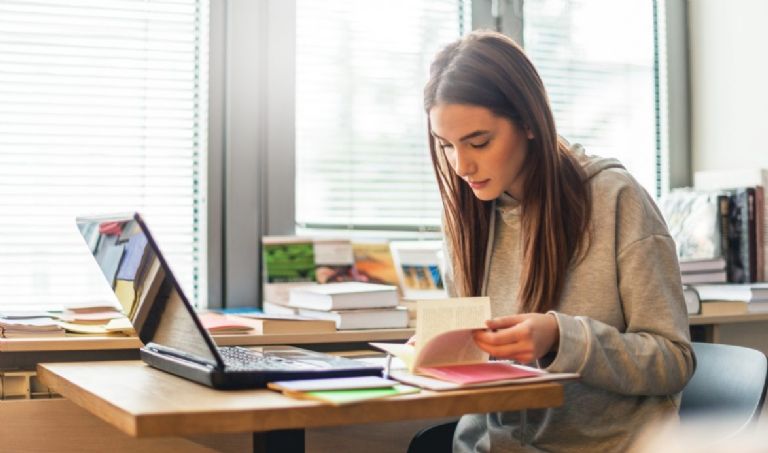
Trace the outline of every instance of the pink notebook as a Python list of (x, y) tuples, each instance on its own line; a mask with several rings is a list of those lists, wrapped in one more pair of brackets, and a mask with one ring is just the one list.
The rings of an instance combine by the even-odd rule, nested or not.
[(507, 363), (487, 362), (481, 363), (419, 368), (419, 373), (443, 380), (460, 384), (471, 384), (485, 382), (509, 380), (526, 377), (539, 376), (539, 372), (523, 369)]

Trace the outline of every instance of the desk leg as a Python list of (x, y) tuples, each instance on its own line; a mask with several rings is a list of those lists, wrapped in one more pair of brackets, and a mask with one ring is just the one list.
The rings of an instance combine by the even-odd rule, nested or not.
[(256, 432), (253, 436), (253, 449), (254, 453), (271, 453), (275, 452), (288, 453), (304, 453), (305, 449), (305, 431), (302, 429), (297, 429), (293, 430), (278, 430), (266, 432)]

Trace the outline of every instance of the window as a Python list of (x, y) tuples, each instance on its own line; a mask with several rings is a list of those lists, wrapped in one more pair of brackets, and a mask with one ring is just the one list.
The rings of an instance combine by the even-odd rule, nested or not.
[(469, 30), (470, 5), (468, 1), (446, 0), (418, 0), (379, 1), (335, 0), (323, 1), (297, 0), (296, 83), (296, 218), (298, 226), (314, 228), (384, 229), (412, 229), (438, 226), (441, 206), (428, 151), (426, 121), (422, 98), (423, 87), (427, 80), (429, 63), (440, 48)]
[(102, 296), (105, 283), (75, 227), (75, 215), (138, 211), (143, 212), (192, 302), (205, 294), (205, 173), (207, 130), (208, 0), (141, 1), (113, 0), (19, 0), (0, 4), (0, 210), (0, 308), (58, 306), (89, 301)]
[(643, 0), (630, 0), (619, 2), (608, 0), (539, 0), (524, 2), (524, 42), (526, 51), (538, 69), (550, 97), (559, 133), (569, 141), (583, 144), (589, 154), (618, 158), (651, 195), (660, 191), (656, 104), (658, 85), (654, 65), (654, 43), (664, 44), (654, 36), (654, 3)]

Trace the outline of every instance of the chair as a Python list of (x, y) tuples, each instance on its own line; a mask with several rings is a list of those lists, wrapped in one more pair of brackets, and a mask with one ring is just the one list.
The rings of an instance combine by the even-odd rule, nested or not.
[(453, 436), (458, 423), (454, 421), (425, 428), (415, 434), (410, 443), (408, 448), (407, 453), (452, 453)]
[(721, 425), (724, 431), (716, 434), (724, 438), (737, 434), (757, 421), (761, 413), (766, 394), (766, 385), (768, 373), (768, 361), (762, 352), (744, 347), (720, 344), (692, 343), (697, 361), (697, 365), (694, 375), (683, 390), (680, 411), (681, 423), (691, 422), (706, 417), (727, 420), (726, 424)]
[[(752, 349), (738, 346), (703, 343), (692, 343), (697, 360), (697, 366), (694, 374), (682, 392), (680, 415), (682, 423), (692, 422), (704, 417), (722, 417), (729, 421), (722, 426), (723, 432), (713, 434), (720, 438), (726, 438), (737, 434), (753, 424), (758, 420), (765, 399), (768, 374), (768, 360), (762, 352)], [(411, 441), (407, 453), (427, 452), (432, 453), (451, 452), (453, 435), (458, 423), (452, 422), (426, 428), (417, 433)]]

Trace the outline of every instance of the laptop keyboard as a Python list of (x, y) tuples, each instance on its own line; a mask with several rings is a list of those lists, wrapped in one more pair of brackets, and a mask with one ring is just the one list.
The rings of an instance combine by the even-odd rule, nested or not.
[(279, 371), (300, 370), (315, 369), (316, 367), (309, 363), (290, 360), (278, 356), (266, 354), (240, 347), (220, 347), (218, 349), (221, 355), (227, 370), (240, 371), (266, 371), (270, 370)]

